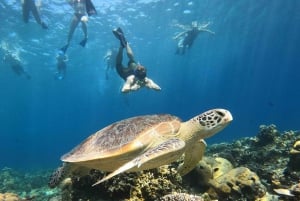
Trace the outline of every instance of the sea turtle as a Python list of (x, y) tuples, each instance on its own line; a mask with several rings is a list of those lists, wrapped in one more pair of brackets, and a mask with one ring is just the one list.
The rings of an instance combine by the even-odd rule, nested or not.
[(206, 146), (204, 139), (213, 135), (225, 128), (232, 120), (231, 113), (224, 109), (212, 109), (197, 116), (183, 123), (178, 117), (167, 114), (138, 116), (123, 120), (112, 124), (100, 130), (89, 137), (69, 152), (60, 158), (65, 164), (56, 171), (50, 179), (49, 186), (54, 187), (59, 183), (65, 171), (69, 172), (75, 168), (86, 168), (112, 172), (94, 184), (95, 185), (107, 180), (118, 174), (125, 172), (133, 172), (150, 169), (169, 164), (179, 159), (184, 153), (184, 161), (178, 168), (178, 172), (182, 175), (184, 175), (193, 169), (202, 157)]

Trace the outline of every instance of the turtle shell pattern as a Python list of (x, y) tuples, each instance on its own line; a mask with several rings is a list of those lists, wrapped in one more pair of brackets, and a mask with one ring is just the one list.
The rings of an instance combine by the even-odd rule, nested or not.
[[(178, 117), (167, 114), (162, 114), (160, 115), (147, 115), (130, 118), (116, 122), (100, 130), (94, 134), (89, 137), (84, 141), (73, 149), (68, 153), (62, 156), (61, 160), (67, 162), (82, 162), (90, 160), (95, 160), (109, 158), (123, 154), (127, 150), (122, 148), (127, 145), (134, 142), (140, 134), (147, 130), (151, 129), (160, 123), (165, 122), (177, 121), (178, 128), (181, 121)], [(162, 135), (165, 132), (155, 131)]]

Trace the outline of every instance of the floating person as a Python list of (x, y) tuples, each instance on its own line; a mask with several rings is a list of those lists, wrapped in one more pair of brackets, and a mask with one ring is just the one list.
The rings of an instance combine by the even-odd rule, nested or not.
[(66, 52), (68, 48), (74, 32), (79, 23), (81, 22), (82, 28), (84, 34), (84, 38), (83, 39), (79, 44), (83, 47), (85, 47), (86, 43), (88, 38), (87, 27), (88, 16), (90, 16), (97, 13), (93, 4), (91, 1), (92, 0), (69, 0), (69, 4), (73, 7), (74, 11), (74, 15), (71, 22), (67, 40), (67, 44), (63, 46), (60, 50), (66, 53)]
[(184, 25), (176, 24), (175, 26), (182, 28), (185, 31), (181, 32), (174, 37), (173, 38), (174, 40), (178, 40), (176, 54), (180, 54), (181, 55), (185, 54), (186, 49), (190, 49), (194, 42), (194, 41), (201, 32), (207, 32), (214, 35), (216, 33), (206, 28), (210, 23), (210, 22), (201, 25), (196, 21), (194, 21), (190, 24), (192, 25)]
[(3, 59), (4, 63), (10, 65), (14, 73), (19, 76), (25, 76), (27, 80), (31, 79), (31, 77), (27, 71), (24, 68), (20, 59), (18, 55), (18, 53), (14, 53), (10, 51), (6, 50)]
[(114, 70), (116, 66), (116, 58), (118, 51), (116, 48), (110, 48), (112, 49), (108, 49), (104, 57), (103, 58), (106, 64), (105, 75), (107, 80), (109, 78), (108, 74), (110, 70)]
[(59, 80), (65, 79), (64, 78), (66, 73), (66, 69), (67, 67), (66, 62), (68, 61), (68, 57), (67, 56), (64, 52), (60, 51), (59, 51), (56, 57), (57, 63), (57, 72), (55, 74), (55, 78)]
[[(41, 20), (39, 11), (36, 4), (34, 0), (21, 0), (22, 4), (22, 7), (23, 19), (25, 23), (28, 23), (29, 19), (29, 16), (30, 12), (32, 13), (37, 23), (40, 24), (43, 29), (48, 29), (48, 27), (45, 22), (44, 22)], [(41, 0), (39, 1), (39, 5), (41, 4)]]
[[(123, 86), (121, 91), (124, 93), (126, 92), (135, 91), (141, 88), (142, 87), (147, 87), (151, 89), (157, 90), (161, 90), (161, 88), (155, 83), (150, 79), (147, 76), (147, 69), (143, 66), (137, 63), (134, 58), (133, 52), (131, 48), (126, 40), (123, 31), (120, 29), (122, 28), (118, 28), (113, 30), (113, 34), (117, 37), (116, 38), (120, 40), (120, 45), (116, 59), (116, 68), (117, 72), (121, 78), (125, 80), (125, 84)], [(122, 62), (123, 58), (123, 51), (124, 47), (126, 49), (128, 60), (129, 58), (128, 67), (123, 66)]]

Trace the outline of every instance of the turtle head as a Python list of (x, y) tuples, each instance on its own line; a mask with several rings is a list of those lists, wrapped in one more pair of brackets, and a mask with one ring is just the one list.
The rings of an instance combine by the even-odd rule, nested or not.
[(225, 128), (233, 119), (232, 115), (231, 114), (228, 110), (222, 109), (214, 109), (207, 111), (193, 118), (192, 121), (194, 121), (194, 123), (198, 124), (199, 128), (200, 131), (201, 129), (201, 138), (206, 138), (211, 136), (215, 134)]

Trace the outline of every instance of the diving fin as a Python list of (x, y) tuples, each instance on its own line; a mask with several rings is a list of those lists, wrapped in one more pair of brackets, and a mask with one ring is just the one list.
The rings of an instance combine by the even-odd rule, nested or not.
[(48, 29), (48, 27), (46, 23), (45, 22), (41, 22), (41, 25), (43, 29)]
[(61, 48), (59, 49), (65, 54), (67, 50), (69, 45), (67, 44)]
[(86, 38), (82, 40), (79, 44), (83, 47), (85, 47), (87, 40), (87, 38)]
[(86, 0), (86, 10), (88, 14), (88, 16), (90, 16), (96, 14), (97, 14), (97, 12), (91, 0)]
[(115, 29), (112, 31), (115, 36), (119, 41), (120, 39), (120, 43), (123, 48), (126, 47), (127, 43), (126, 39), (122, 30), (119, 26), (117, 29)]

